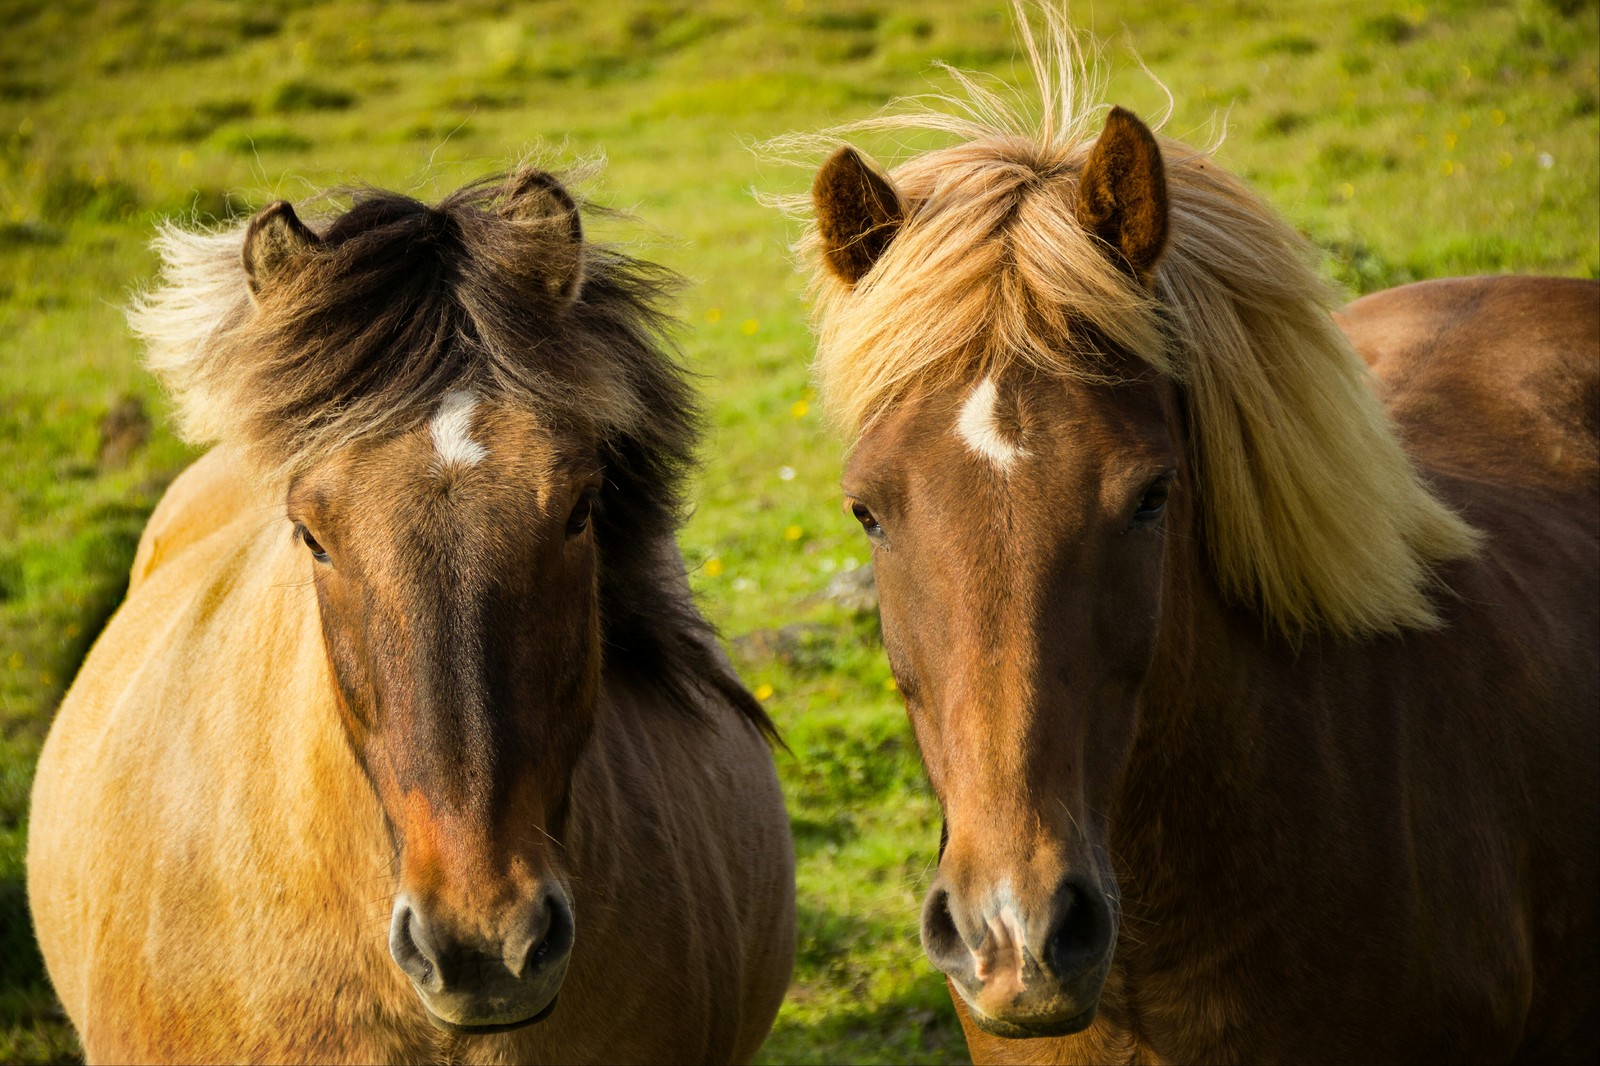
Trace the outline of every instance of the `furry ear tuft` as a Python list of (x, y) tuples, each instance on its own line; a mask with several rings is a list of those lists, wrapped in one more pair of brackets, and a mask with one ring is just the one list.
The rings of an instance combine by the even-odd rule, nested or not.
[(582, 286), (584, 267), (583, 243), (584, 237), (579, 205), (554, 175), (536, 168), (526, 168), (516, 172), (507, 181), (498, 214), (510, 221), (549, 228), (553, 239), (548, 266), (547, 283), (551, 297), (563, 309), (575, 300)]
[(905, 204), (889, 179), (855, 149), (843, 145), (820, 167), (812, 186), (812, 196), (825, 262), (833, 274), (848, 285), (856, 285), (882, 256), (906, 219)]
[(1161, 151), (1151, 131), (1132, 113), (1120, 107), (1113, 107), (1084, 167), (1080, 181), (1076, 214), (1078, 222), (1120, 255), (1132, 275), (1146, 285), (1166, 245), (1168, 233), (1168, 194)]
[(253, 216), (247, 227), (242, 248), (242, 261), (251, 295), (258, 298), (269, 289), (295, 259), (321, 244), (320, 238), (300, 220), (289, 201), (277, 200)]

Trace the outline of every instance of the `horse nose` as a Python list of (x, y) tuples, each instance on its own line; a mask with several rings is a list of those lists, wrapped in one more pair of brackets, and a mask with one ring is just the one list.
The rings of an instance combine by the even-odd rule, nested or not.
[(950, 893), (940, 878), (930, 890), (925, 900), (921, 917), (921, 937), (925, 953), (938, 969), (966, 987), (976, 983), (974, 955), (958, 929), (951, 911)]
[(549, 966), (565, 961), (574, 941), (574, 925), (570, 905), (563, 894), (547, 892), (543, 896), (544, 907), (525, 911), (527, 918), (517, 934), (507, 937), (504, 961), (508, 969), (519, 978), (535, 978)]
[(489, 1031), (515, 1027), (544, 1017), (552, 1007), (570, 956), (575, 930), (570, 903), (559, 890), (545, 889), (531, 901), (515, 908), (498, 923), (503, 935), (490, 939), (452, 934), (449, 925), (403, 892), (396, 898), (388, 941), (392, 958), (411, 981), (434, 1023), (455, 1031)]
[(926, 897), (922, 917), (922, 941), (929, 960), (950, 977), (980, 1027), (997, 1035), (1015, 1037), (1054, 1035), (1079, 1031), (1093, 1020), (1108, 965), (1115, 924), (1112, 910), (1104, 894), (1087, 881), (1067, 878), (1039, 906), (1027, 907), (1006, 892), (986, 894), (979, 905), (966, 907), (942, 875)]
[(1071, 980), (1098, 967), (1110, 948), (1113, 930), (1110, 908), (1103, 894), (1080, 882), (1068, 880), (1058, 890), (1053, 910), (1054, 918), (1043, 941), (1042, 956), (1047, 969), (1062, 980)]

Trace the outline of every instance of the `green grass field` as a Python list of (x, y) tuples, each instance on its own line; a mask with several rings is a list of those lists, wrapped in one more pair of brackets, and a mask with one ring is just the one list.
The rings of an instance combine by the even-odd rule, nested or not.
[[(29, 928), (22, 869), (32, 765), (58, 699), (120, 593), (142, 522), (167, 482), (193, 456), (167, 429), (167, 405), (143, 370), (119, 308), (154, 269), (146, 244), (156, 219), (177, 215), (209, 221), (358, 180), (434, 196), (537, 150), (557, 162), (604, 153), (609, 163), (587, 193), (635, 217), (592, 227), (684, 272), (693, 282), (681, 301), (684, 354), (702, 378), (712, 422), (694, 514), (681, 539), (707, 614), (721, 627), (748, 684), (766, 701), (794, 752), (779, 757), (799, 854), (800, 945), (794, 984), (763, 1057), (772, 1062), (962, 1061), (966, 1052), (943, 986), (916, 944), (917, 908), (935, 863), (937, 816), (876, 639), (876, 621), (822, 595), (832, 576), (866, 559), (866, 546), (837, 503), (841, 448), (828, 434), (808, 390), (806, 305), (787, 247), (794, 227), (751, 196), (804, 190), (810, 174), (763, 159), (753, 143), (868, 115), (895, 96), (948, 86), (935, 58), (1014, 80), (1023, 74), (1008, 12), (995, 0), (712, 2), (307, 2), (303, 0), (0, 0), (0, 700), (0, 1061), (70, 1060), (79, 1049), (53, 1001)], [(1077, 22), (1107, 39), (1114, 101), (1157, 115), (1166, 98), (1132, 55), (1134, 50), (1177, 99), (1167, 132), (1205, 142), (1227, 120), (1219, 161), (1247, 177), (1329, 253), (1329, 268), (1355, 292), (1443, 274), (1515, 271), (1600, 276), (1600, 15), (1593, 0), (1104, 1), (1077, 4)], [(896, 145), (867, 145), (889, 163)]]

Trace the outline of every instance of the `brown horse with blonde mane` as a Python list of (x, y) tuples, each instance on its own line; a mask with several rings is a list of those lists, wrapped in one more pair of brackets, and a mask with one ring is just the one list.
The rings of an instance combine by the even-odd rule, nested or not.
[(922, 913), (923, 947), (947, 978), (975, 1060), (1021, 1062), (1594, 1061), (1600, 1036), (1597, 918), (1600, 592), (1600, 287), (1585, 281), (1525, 278), (1442, 280), (1370, 296), (1337, 313), (1308, 243), (1202, 152), (1162, 138), (1121, 108), (1101, 113), (1076, 39), (1054, 16), (1045, 49), (1024, 31), (1043, 94), (1042, 127), (964, 74), (960, 109), (891, 116), (864, 126), (951, 132), (959, 141), (883, 172), (848, 145), (830, 156), (812, 185), (819, 333), (816, 373), (825, 403), (853, 442), (842, 485), (873, 546), (885, 646), (946, 821), (939, 865)]
[(59, 713), (38, 766), (27, 867), (35, 925), (54, 985), (92, 1061), (741, 1061), (752, 1057), (769, 1030), (791, 973), (794, 929), (793, 854), (771, 755), (772, 724), (740, 684), (692, 602), (674, 540), (681, 482), (695, 442), (693, 399), (662, 330), (672, 274), (584, 240), (578, 205), (549, 174), (528, 168), (505, 182), (472, 185), (433, 205), (372, 191), (323, 224), (307, 225), (282, 201), (228, 233), (163, 233), (164, 280), (132, 313), (191, 439), (218, 446), (181, 476), (156, 510), (138, 548), (128, 597), (90, 654)]

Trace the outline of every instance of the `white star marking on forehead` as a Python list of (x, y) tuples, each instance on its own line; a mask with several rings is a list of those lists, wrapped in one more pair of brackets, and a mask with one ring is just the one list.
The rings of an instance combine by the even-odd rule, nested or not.
[(473, 411), (479, 402), (477, 396), (469, 392), (457, 391), (445, 395), (430, 425), (430, 431), (441, 466), (457, 465), (471, 466), (483, 461), (488, 452), (470, 436)]
[(963, 404), (957, 423), (957, 432), (970, 450), (994, 464), (1001, 472), (1005, 472), (1015, 459), (1025, 456), (1026, 452), (1005, 437), (996, 419), (995, 408), (999, 398), (998, 390), (992, 378), (986, 376), (972, 391)]

